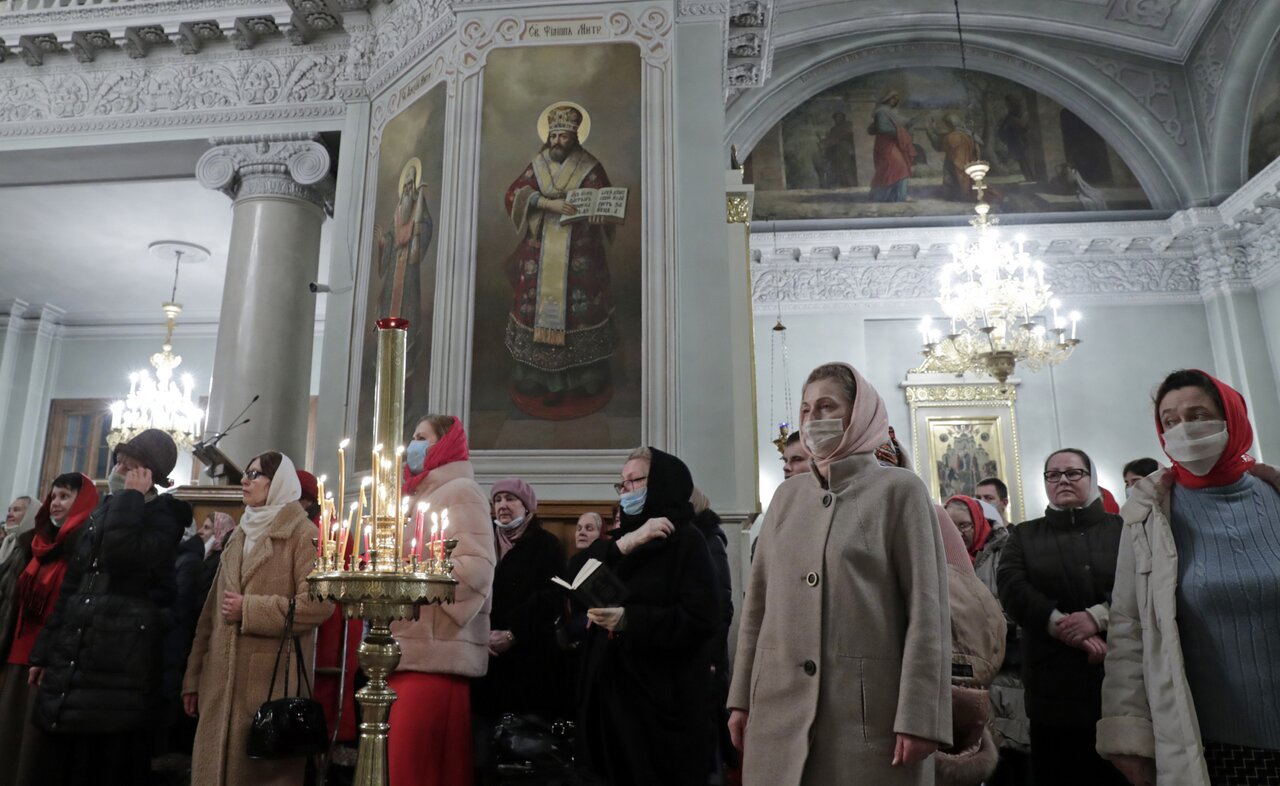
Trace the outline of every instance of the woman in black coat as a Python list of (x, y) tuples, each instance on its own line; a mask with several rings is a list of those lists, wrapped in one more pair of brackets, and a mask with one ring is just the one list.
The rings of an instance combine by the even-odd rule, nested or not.
[(167, 477), (176, 463), (176, 447), (168, 435), (152, 428), (116, 448), (117, 464), (109, 483), (112, 492), (91, 516), (70, 563), (55, 607), (31, 653), (32, 678), (39, 686), (34, 712), (35, 725), (42, 730), (40, 784), (141, 784), (149, 779), (150, 736), (144, 732), (161, 721), (162, 647), (166, 619), (171, 623), (174, 600), (174, 560), (181, 534), (192, 518), (191, 506), (167, 494), (155, 494), (154, 484), (170, 485)]
[(586, 644), (580, 690), (578, 741), (582, 765), (613, 786), (663, 786), (705, 783), (711, 767), (714, 737), (710, 669), (719, 621), (716, 581), (706, 541), (693, 524), (694, 512), (689, 502), (693, 487), (690, 471), (679, 459), (654, 448), (644, 448), (635, 452), (625, 465), (619, 487), (623, 504), (622, 523), (617, 540), (600, 540), (589, 548), (591, 557), (601, 560), (626, 585), (626, 599), (621, 607), (588, 610), (593, 625)]
[(562, 595), (550, 579), (563, 574), (565, 563), (563, 548), (555, 536), (542, 528), (536, 516), (537, 498), (532, 488), (522, 480), (510, 478), (496, 482), (491, 491), (494, 513), (496, 550), (498, 559), (493, 581), (488, 670), (473, 691), (474, 714), (491, 724), (506, 714), (535, 715), (549, 722), (559, 716), (568, 705), (556, 675), (561, 674), (560, 653), (555, 640), (555, 622), (562, 609)]
[(1050, 504), (1044, 517), (1014, 526), (1003, 548), (997, 575), (1000, 600), (1006, 613), (1019, 624), (1023, 646), (1026, 711), (1030, 721), (1031, 767), (1036, 786), (1088, 784), (1124, 786), (1125, 778), (1095, 751), (1095, 726), (1100, 717), (1103, 661), (1107, 651), (1106, 635), (1122, 525), (1121, 517), (1104, 512), (1094, 463), (1083, 451), (1067, 448), (1049, 455), (1043, 474)]

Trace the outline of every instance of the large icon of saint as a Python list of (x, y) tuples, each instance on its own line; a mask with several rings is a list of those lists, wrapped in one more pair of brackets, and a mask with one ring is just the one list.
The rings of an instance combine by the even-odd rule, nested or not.
[(538, 134), (544, 145), (505, 192), (505, 206), (520, 240), (506, 262), (506, 271), (514, 290), (504, 341), (514, 363), (510, 397), (518, 408), (537, 417), (557, 420), (581, 417), (606, 405), (612, 394), (610, 360), (617, 344), (605, 243), (613, 240), (613, 228), (597, 215), (582, 219), (575, 203), (583, 189), (604, 189), (612, 185), (602, 164), (582, 146), (590, 133), (591, 119), (585, 108), (564, 100), (548, 106), (538, 118)]
[[(375, 318), (394, 316), (408, 319), (412, 325), (423, 319), (421, 297), (421, 279), (422, 269), (433, 235), (433, 223), (427, 200), (428, 185), (422, 182), (422, 163), (416, 156), (406, 162), (399, 177), (398, 196), (391, 227), (387, 228), (375, 224), (375, 256), (378, 274), (382, 282)], [(415, 345), (418, 331), (412, 327), (408, 331), (406, 376), (412, 380), (417, 353)]]

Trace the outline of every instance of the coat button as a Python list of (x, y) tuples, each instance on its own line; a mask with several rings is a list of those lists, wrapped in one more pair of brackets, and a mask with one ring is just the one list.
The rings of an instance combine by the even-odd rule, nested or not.
[(817, 667), (814, 661), (810, 660), (806, 660), (803, 664), (802, 668), (806, 675), (812, 676), (817, 672)]
[(828, 493), (823, 495), (822, 502), (823, 507), (830, 507), (832, 500), (832, 495)]
[(819, 583), (819, 577), (818, 573), (810, 571), (806, 576), (805, 581), (809, 587), (816, 587)]

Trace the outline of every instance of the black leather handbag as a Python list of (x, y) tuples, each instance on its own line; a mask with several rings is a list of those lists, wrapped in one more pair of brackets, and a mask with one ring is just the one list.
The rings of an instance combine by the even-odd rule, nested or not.
[[(247, 745), (247, 756), (251, 759), (277, 759), (298, 758), (325, 753), (328, 745), (325, 717), (321, 705), (311, 697), (311, 687), (306, 678), (301, 644), (293, 632), (295, 601), (290, 598), (285, 630), (278, 650), (267, 700), (257, 709), (250, 728)], [(306, 686), (307, 696), (290, 696), (288, 658), (284, 650), (291, 639), (295, 650), (299, 687)], [(275, 682), (282, 654), (286, 659), (283, 698), (273, 699)]]

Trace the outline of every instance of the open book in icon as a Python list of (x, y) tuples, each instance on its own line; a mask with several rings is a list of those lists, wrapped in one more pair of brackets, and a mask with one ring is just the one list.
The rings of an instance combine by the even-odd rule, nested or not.
[(551, 577), (553, 582), (569, 591), (579, 603), (588, 608), (601, 608), (622, 606), (628, 593), (624, 583), (598, 559), (588, 559), (571, 583), (557, 577)]

